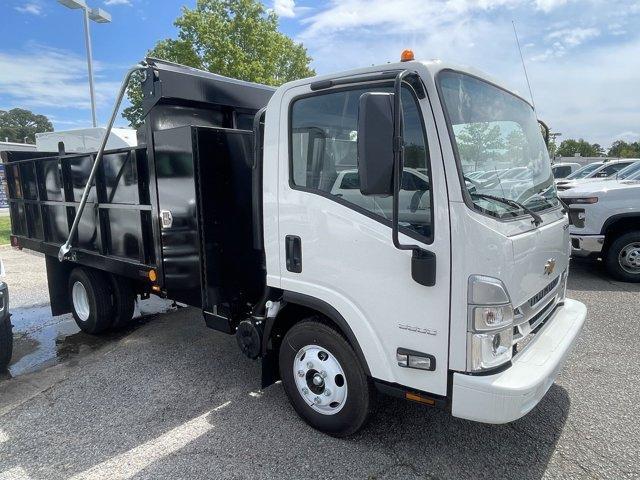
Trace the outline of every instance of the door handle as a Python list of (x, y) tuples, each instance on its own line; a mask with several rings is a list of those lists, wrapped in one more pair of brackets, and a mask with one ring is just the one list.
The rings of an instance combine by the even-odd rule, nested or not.
[(295, 273), (302, 273), (302, 257), (301, 240), (300, 236), (288, 235), (285, 238), (286, 262), (286, 267), (288, 271)]

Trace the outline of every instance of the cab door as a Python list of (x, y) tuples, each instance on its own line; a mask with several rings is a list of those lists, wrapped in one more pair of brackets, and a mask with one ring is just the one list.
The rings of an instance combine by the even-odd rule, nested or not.
[[(401, 90), (404, 114), (405, 167), (400, 195), (400, 241), (415, 244), (437, 255), (436, 286), (427, 287), (414, 282), (411, 272), (411, 252), (396, 249), (392, 242), (391, 217), (391, 198), (363, 196), (359, 190), (356, 140), (359, 97), (369, 91), (392, 92), (392, 84), (379, 83), (354, 83), (350, 86), (311, 91), (309, 85), (294, 87), (283, 93), (280, 105), (278, 183), (279, 287), (287, 291), (303, 294), (333, 307), (347, 322), (364, 356), (371, 375), (375, 378), (442, 395), (446, 395), (448, 352), (450, 277), (450, 238), (446, 186), (440, 152), (428, 97), (420, 98), (408, 84)], [(396, 355), (398, 348), (411, 350), (432, 356), (436, 362), (432, 371), (399, 367)]]

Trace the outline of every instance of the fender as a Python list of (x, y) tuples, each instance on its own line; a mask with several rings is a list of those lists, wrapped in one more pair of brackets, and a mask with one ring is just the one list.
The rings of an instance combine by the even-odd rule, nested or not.
[(601, 235), (605, 235), (608, 228), (616, 222), (620, 220), (625, 219), (636, 218), (640, 220), (640, 212), (631, 212), (629, 213), (625, 213), (615, 214), (608, 218), (604, 223), (601, 230)]
[(346, 337), (353, 348), (364, 369), (367, 376), (371, 377), (371, 373), (368, 364), (359, 344), (353, 332), (345, 319), (333, 306), (322, 300), (312, 296), (291, 291), (283, 290), (283, 300), (289, 303), (295, 304), (313, 309), (321, 313), (336, 323)]

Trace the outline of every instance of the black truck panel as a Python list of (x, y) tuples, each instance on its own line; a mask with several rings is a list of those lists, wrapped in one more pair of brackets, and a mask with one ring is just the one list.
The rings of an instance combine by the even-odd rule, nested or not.
[[(215, 320), (212, 324), (223, 331), (231, 331), (233, 324), (247, 314), (248, 305), (257, 301), (265, 286), (264, 253), (254, 247), (253, 238), (263, 225), (254, 225), (253, 196), (261, 194), (261, 190), (252, 189), (254, 142), (252, 124), (255, 113), (267, 103), (274, 90), (270, 87), (239, 81), (148, 58), (149, 65), (143, 82), (145, 121), (138, 131), (139, 147), (105, 152), (78, 227), (68, 260), (60, 265), (56, 257), (60, 246), (66, 241), (95, 158), (95, 153), (65, 154), (63, 144), (60, 153), (22, 152), (1, 152), (6, 169), (14, 246), (35, 250), (46, 254), (49, 282), (64, 285), (63, 279), (76, 263), (135, 279), (141, 291), (150, 291), (149, 270), (157, 271), (156, 286), (170, 298), (198, 307)], [(53, 314), (63, 313), (69, 309), (63, 286), (49, 285)], [(170, 212), (171, 224), (162, 226), (161, 211)]]

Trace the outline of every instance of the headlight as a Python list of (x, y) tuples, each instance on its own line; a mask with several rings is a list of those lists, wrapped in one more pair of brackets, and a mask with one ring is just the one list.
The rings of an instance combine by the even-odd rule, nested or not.
[(511, 360), (512, 356), (513, 328), (514, 327), (510, 326), (502, 330), (488, 333), (474, 333), (470, 335), (470, 364), (471, 370), (478, 371), (497, 367)]
[(478, 275), (474, 275), (469, 278), (468, 287), (469, 332), (468, 337), (468, 369), (472, 371), (479, 371), (497, 367), (511, 360), (512, 353), (514, 309), (504, 285), (499, 279)]
[(494, 330), (512, 324), (513, 320), (513, 308), (510, 304), (500, 306), (493, 306), (473, 307), (473, 325), (475, 330), (480, 331)]

